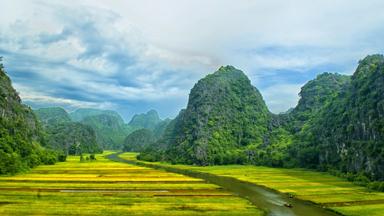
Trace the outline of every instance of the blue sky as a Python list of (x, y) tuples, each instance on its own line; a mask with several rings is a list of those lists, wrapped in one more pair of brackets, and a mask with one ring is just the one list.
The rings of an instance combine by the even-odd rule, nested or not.
[(297, 105), (299, 89), (306, 82), (322, 72), (336, 72), (344, 74), (352, 74), (359, 60), (369, 54), (384, 53), (384, 0), (359, 1), (355, 0), (325, 0), (321, 1), (289, 0), (253, 0), (230, 1), (226, 0), (169, 0), (157, 1), (141, 0), (134, 1), (128, 0), (102, 1), (98, 0), (70, 1), (3, 0), (0, 12), (0, 55), (4, 57), (4, 65), (23, 101), (33, 107), (62, 106), (69, 111), (83, 107), (117, 110), (128, 121), (133, 114), (144, 112), (153, 108), (159, 111), (161, 117), (175, 117), (180, 110), (186, 106), (189, 91), (197, 80), (214, 71), (222, 65), (232, 65), (244, 71), (263, 95), (268, 106), (272, 112), (279, 113)]

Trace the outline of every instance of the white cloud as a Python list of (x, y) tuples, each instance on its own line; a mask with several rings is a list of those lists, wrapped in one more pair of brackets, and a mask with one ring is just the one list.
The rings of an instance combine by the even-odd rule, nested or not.
[(22, 86), (15, 84), (14, 83), (14, 87), (19, 91), (20, 96), (23, 100), (23, 102), (27, 102), (25, 103), (31, 102), (39, 104), (43, 104), (47, 105), (48, 104), (58, 106), (62, 106), (70, 109), (85, 108), (111, 109), (115, 109), (116, 105), (108, 102), (93, 102), (76, 100), (50, 96), (42, 94), (42, 92), (37, 92), (32, 89)]
[(261, 92), (265, 99), (268, 106), (271, 111), (271, 112), (276, 113), (284, 112), (291, 108), (295, 107), (299, 99), (299, 94), (301, 87), (305, 84), (277, 84), (269, 87), (265, 89), (262, 89)]
[[(298, 73), (319, 73), (318, 68), (322, 70), (339, 69), (344, 73), (350, 70), (352, 64), (365, 55), (384, 51), (384, 25), (384, 2), (380, 0), (373, 0), (366, 2), (356, 0), (322, 1), (290, 0), (286, 1), (272, 0), (243, 0), (239, 1), (225, 0), (166, 0), (162, 1), (140, 0), (117, 0), (113, 1), (93, 0), (76, 1), (20, 0), (4, 0), (0, 20), (0, 52), (5, 50), (18, 70), (32, 73), (48, 83), (49, 89), (37, 88), (33, 82), (17, 79), (19, 86), (25, 86), (36, 91), (44, 90), (44, 98), (72, 88), (81, 92), (83, 99), (66, 96), (61, 99), (84, 101), (104, 98), (108, 101), (119, 100), (134, 101), (138, 100), (156, 103), (171, 98), (184, 101), (190, 89), (197, 80), (222, 65), (231, 64), (244, 70), (258, 86), (262, 83), (263, 95), (271, 110), (275, 112), (283, 111), (297, 103), (297, 94), (300, 86), (286, 76)], [(23, 57), (32, 63), (20, 63), (17, 59)]]

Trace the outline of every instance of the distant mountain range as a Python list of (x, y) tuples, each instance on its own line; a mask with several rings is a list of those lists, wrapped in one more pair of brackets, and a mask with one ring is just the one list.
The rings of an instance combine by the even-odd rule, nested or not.
[(73, 122), (67, 112), (63, 108), (59, 107), (51, 107), (47, 108), (41, 108), (34, 111), (36, 115), (42, 124), (45, 130), (45, 139), (48, 144), (52, 148), (58, 150), (62, 150), (66, 154), (96, 153), (102, 152), (102, 147), (96, 139), (96, 134), (94, 130), (89, 126), (77, 122)]
[[(128, 135), (137, 130), (145, 128), (148, 129), (155, 139), (160, 137), (166, 126), (166, 124), (169, 120), (162, 121), (155, 110), (151, 110), (146, 113), (135, 115), (129, 124), (125, 124), (122, 118), (117, 112), (109, 110), (104, 110), (85, 108), (78, 109), (72, 112), (68, 113), (61, 107), (48, 107), (35, 110), (37, 116), (46, 129), (48, 142), (55, 148), (61, 147), (67, 153), (73, 153), (72, 146), (76, 145), (80, 147), (80, 152), (98, 152), (102, 149), (120, 150), (127, 144), (126, 139)], [(62, 133), (69, 135), (64, 139)]]

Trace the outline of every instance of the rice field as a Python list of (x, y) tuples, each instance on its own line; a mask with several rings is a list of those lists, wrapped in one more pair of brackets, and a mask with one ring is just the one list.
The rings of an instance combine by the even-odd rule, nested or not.
[[(384, 193), (369, 191), (367, 188), (358, 186), (341, 178), (336, 177), (322, 172), (318, 172), (301, 169), (294, 169), (274, 168), (257, 166), (243, 165), (236, 165), (214, 166), (203, 167), (183, 165), (171, 165), (164, 163), (157, 163), (165, 166), (169, 166), (209, 173), (222, 176), (227, 176), (273, 189), (280, 192), (290, 194), (299, 199), (311, 201), (325, 207), (333, 210), (344, 215), (359, 216), (384, 216)], [(128, 159), (135, 160), (135, 153), (125, 153), (119, 156)]]
[(262, 211), (253, 206), (246, 200), (229, 193), (217, 186), (198, 179), (159, 170), (110, 161), (104, 157), (107, 153), (103, 155), (96, 155), (97, 161), (80, 162), (79, 156), (69, 156), (66, 162), (62, 162), (55, 165), (45, 166), (40, 166), (28, 173), (5, 177), (0, 177), (0, 215), (157, 215), (177, 216), (182, 215), (263, 215)]

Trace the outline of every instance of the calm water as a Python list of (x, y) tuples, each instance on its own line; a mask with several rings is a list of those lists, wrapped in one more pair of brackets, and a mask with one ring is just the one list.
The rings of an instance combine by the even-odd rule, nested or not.
[[(204, 179), (208, 182), (218, 185), (227, 190), (239, 196), (247, 199), (256, 206), (265, 210), (271, 216), (334, 216), (339, 215), (314, 204), (293, 198), (290, 198), (285, 194), (270, 190), (266, 188), (242, 181), (229, 177), (215, 175), (170, 167), (164, 167), (160, 165), (148, 164), (123, 159), (118, 157), (118, 154), (113, 154), (108, 156), (109, 159), (116, 161), (159, 169), (186, 175), (192, 177)], [(283, 205), (286, 204), (290, 204), (294, 207), (290, 208)]]

